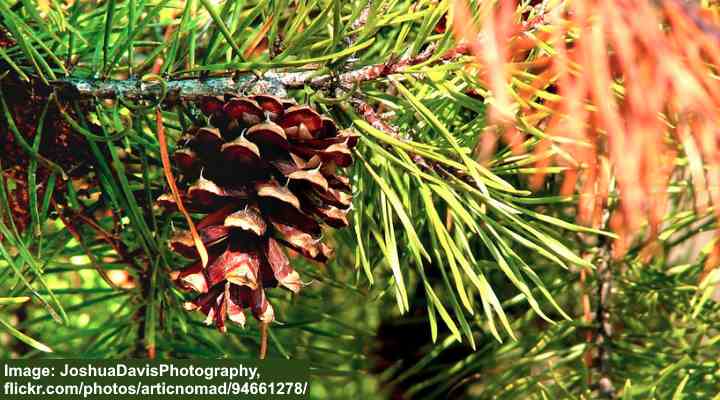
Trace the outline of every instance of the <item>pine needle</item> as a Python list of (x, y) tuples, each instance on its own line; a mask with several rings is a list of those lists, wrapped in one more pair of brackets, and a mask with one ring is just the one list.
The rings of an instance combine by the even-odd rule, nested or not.
[(172, 172), (167, 146), (163, 121), (162, 112), (160, 108), (156, 108), (157, 126), (157, 132), (160, 149), (163, 168), (167, 182), (170, 187), (173, 196), (179, 210), (185, 218), (187, 222), (197, 250), (200, 256), (203, 266), (207, 268), (208, 260), (208, 253), (203, 243), (191, 217), (185, 208), (180, 197), (178, 188)]

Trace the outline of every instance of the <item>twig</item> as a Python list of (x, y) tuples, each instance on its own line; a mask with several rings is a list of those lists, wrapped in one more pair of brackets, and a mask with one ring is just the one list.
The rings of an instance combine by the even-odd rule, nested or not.
[[(601, 397), (611, 399), (616, 398), (616, 390), (610, 376), (611, 365), (610, 360), (612, 333), (612, 328), (610, 310), (610, 302), (612, 291), (613, 273), (612, 269), (611, 252), (612, 241), (607, 236), (600, 236), (597, 245), (598, 250), (597, 257), (596, 273), (598, 285), (597, 290), (597, 306), (595, 314), (595, 345), (597, 349), (597, 366), (599, 374), (599, 379), (596, 386)], [(612, 204), (605, 204), (602, 219), (600, 226), (603, 230), (607, 227), (610, 217)]]
[[(395, 127), (390, 125), (382, 119), (368, 103), (360, 98), (354, 97), (350, 101), (363, 119), (376, 129), (384, 132), (400, 140), (404, 140), (404, 138), (400, 135)], [(410, 156), (414, 162), (425, 169), (433, 169), (430, 163), (421, 156), (411, 152)]]
[(264, 322), (260, 322), (259, 326), (260, 334), (260, 340), (259, 359), (265, 359), (267, 354), (268, 336), (268, 324)]
[(615, 398), (615, 390), (610, 375), (610, 362), (612, 327), (610, 320), (610, 299), (612, 287), (612, 272), (610, 258), (609, 241), (603, 237), (598, 256), (599, 260), (597, 265), (598, 289), (598, 300), (595, 318), (597, 326), (595, 342), (597, 349), (598, 369), (600, 374), (600, 378), (597, 384), (600, 396), (606, 398)]
[[(436, 48), (435, 44), (431, 44), (421, 53), (415, 56), (401, 59), (393, 59), (381, 64), (372, 65), (363, 67), (336, 75), (328, 75), (314, 76), (314, 71), (308, 71), (292, 73), (270, 73), (265, 75), (275, 77), (280, 81), (288, 88), (293, 88), (302, 87), (306, 85), (315, 88), (321, 88), (326, 87), (333, 82), (339, 82), (342, 86), (349, 87), (357, 83), (376, 80), (402, 71), (404, 68), (422, 63), (429, 60), (433, 54)], [(449, 58), (444, 55), (436, 61), (439, 63), (468, 53), (459, 49), (452, 49), (447, 53), (452, 53), (452, 57)]]
[(369, 15), (372, 8), (373, 1), (369, 0), (358, 16), (348, 27), (350, 31), (356, 31), (345, 38), (345, 43), (347, 47), (352, 47), (357, 40), (358, 36), (358, 31), (366, 25), (367, 25)]
[[(590, 297), (586, 284), (588, 272), (584, 267), (580, 272), (580, 279), (579, 283), (581, 296), (581, 301), (583, 313), (583, 321), (590, 325), (592, 322), (592, 317), (590, 301)], [(592, 353), (590, 349), (586, 349), (584, 354), (583, 361), (588, 371), (592, 366)], [(591, 329), (588, 329), (585, 333), (585, 340), (589, 347), (593, 340), (593, 333)], [(592, 377), (588, 375), (588, 384), (592, 384)]]
[(373, 1), (369, 0), (368, 2), (359, 15), (349, 26), (350, 30), (357, 30), (365, 26), (367, 23)]
[[(280, 72), (272, 71), (265, 73), (261, 79), (252, 73), (234, 74), (230, 76), (217, 76), (205, 78), (187, 78), (163, 81), (145, 81), (141, 79), (113, 80), (80, 79), (70, 78), (51, 82), (62, 97), (69, 98), (123, 99), (133, 101), (154, 101), (172, 105), (182, 101), (195, 102), (206, 96), (219, 96), (229, 93), (268, 93), (280, 97), (287, 97), (286, 89), (298, 88), (309, 86), (318, 89), (328, 88), (335, 81), (346, 87), (359, 83), (376, 80), (401, 72), (404, 68), (428, 61), (435, 52), (436, 46), (432, 44), (417, 56), (390, 60), (384, 63), (364, 67), (338, 74), (316, 75), (317, 70), (310, 70), (295, 72)], [(437, 64), (468, 54), (468, 46), (463, 44), (450, 50), (436, 60)]]
[(389, 134), (395, 138), (402, 139), (398, 133), (396, 128), (385, 122), (367, 102), (359, 98), (356, 97), (351, 99), (351, 102), (354, 106), (356, 110), (363, 118), (367, 122), (374, 128)]
[(140, 275), (140, 283), (141, 299), (142, 303), (133, 317), (138, 320), (137, 339), (134, 350), (134, 357), (141, 358), (146, 357), (153, 360), (156, 356), (156, 349), (154, 345), (150, 345), (146, 343), (147, 314), (149, 305), (146, 300), (149, 296), (151, 291), (150, 286), (151, 279), (148, 275), (147, 271), (143, 271)]
[[(166, 104), (174, 104), (181, 101), (196, 101), (205, 96), (223, 95), (227, 93), (267, 93), (282, 97), (287, 96), (286, 89), (308, 86), (317, 89), (327, 89), (334, 81), (345, 87), (351, 87), (355, 84), (379, 79), (401, 72), (404, 68), (428, 61), (436, 50), (436, 43), (432, 43), (421, 53), (415, 56), (398, 59), (391, 59), (381, 64), (367, 66), (337, 74), (317, 75), (319, 66), (314, 66), (310, 69), (296, 72), (269, 71), (260, 79), (253, 73), (241, 73), (227, 72), (222, 76), (174, 79), (160, 82), (145, 82), (140, 79), (114, 80), (79, 79), (70, 78), (49, 82), (63, 95), (78, 98), (112, 99), (119, 98), (135, 101), (162, 101)], [(665, 4), (677, 7), (700, 29), (707, 34), (720, 40), (720, 29), (710, 24), (700, 16), (696, 6), (684, 0), (658, 0)], [(471, 54), (471, 48), (475, 43), (462, 42), (436, 59), (432, 64), (441, 63)], [(370, 9), (370, 3), (350, 25), (351, 29), (356, 30), (366, 24)], [(544, 22), (544, 18), (546, 11), (543, 7), (539, 16), (526, 24), (525, 28), (529, 30)], [(484, 37), (478, 37), (475, 42), (482, 41)]]
[(205, 96), (219, 96), (229, 93), (261, 92), (273, 94), (280, 97), (285, 97), (286, 93), (282, 83), (273, 77), (266, 77), (260, 81), (253, 73), (235, 76), (181, 79), (157, 82), (158, 81), (149, 82), (138, 79), (116, 80), (76, 79), (72, 78), (50, 82), (63, 97), (70, 98), (122, 99), (134, 101), (161, 101), (167, 104), (174, 104), (181, 101), (195, 102)]

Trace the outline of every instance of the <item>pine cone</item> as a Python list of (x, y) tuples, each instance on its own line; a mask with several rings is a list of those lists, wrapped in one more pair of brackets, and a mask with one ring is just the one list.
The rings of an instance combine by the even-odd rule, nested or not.
[[(1, 83), (4, 99), (16, 130), (27, 144), (32, 145), (36, 139), (38, 126), (42, 121), (43, 128), (38, 150), (42, 156), (60, 166), (70, 178), (84, 177), (91, 167), (89, 145), (84, 137), (73, 130), (54, 103), (47, 104), (51, 89), (39, 81), (34, 79), (26, 83), (10, 73)], [(3, 111), (0, 106), (0, 163), (6, 176), (15, 181), (14, 188), (10, 189), (8, 198), (11, 208), (13, 221), (20, 232), (24, 231), (30, 222), (29, 192), (27, 178), (31, 157), (18, 139)], [(42, 199), (46, 185), (52, 171), (43, 163), (39, 163), (36, 170), (38, 198)], [(59, 180), (55, 184), (53, 195), (64, 193), (67, 182)], [(0, 29), (0, 46), (6, 40)], [(40, 117), (46, 107), (45, 119), (41, 121)], [(60, 204), (64, 204), (62, 197), (55, 198)], [(78, 118), (73, 112), (69, 111), (72, 117)]]
[[(352, 164), (351, 149), (357, 142), (358, 137), (349, 131), (339, 131), (333, 120), (293, 101), (268, 95), (257, 95), (250, 97), (206, 97), (199, 107), (209, 118), (209, 126), (190, 129), (181, 140), (182, 147), (174, 153), (174, 162), (182, 174), (180, 198), (189, 212), (206, 214), (196, 225), (209, 254), (209, 264), (204, 268), (189, 232), (180, 232), (171, 239), (169, 245), (173, 251), (196, 261), (187, 268), (172, 273), (171, 278), (182, 288), (202, 293), (196, 299), (185, 304), (188, 310), (199, 310), (206, 315), (208, 324), (213, 323), (224, 332), (226, 319), (245, 325), (244, 309), (249, 309), (257, 320), (268, 323), (274, 320), (273, 308), (265, 294), (264, 288), (282, 286), (297, 294), (302, 285), (299, 275), (291, 266), (283, 248), (287, 247), (311, 260), (324, 263), (333, 252), (321, 239), (321, 223), (337, 228), (348, 226), (346, 215), (351, 205), (351, 188), (348, 178), (339, 174), (339, 169)], [(177, 208), (172, 195), (164, 194), (157, 200), (160, 205), (172, 211)]]
[[(36, 78), (24, 82), (6, 65), (4, 60), (0, 60), (0, 71), (8, 71), (8, 75), (3, 78), (1, 84), (5, 102), (17, 130), (28, 144), (33, 144), (43, 111), (47, 107), (45, 118), (42, 122), (43, 127), (42, 136), (38, 150), (41, 155), (61, 166), (70, 177), (84, 176), (89, 168), (90, 151), (86, 138), (74, 131), (54, 102), (47, 103), (54, 89)], [(0, 161), (5, 169), (17, 167), (25, 172), (31, 158), (18, 141), (1, 108), (0, 110)], [(15, 46), (16, 42), (4, 28), (0, 25), (0, 48), (9, 48)], [(69, 106), (67, 111), (73, 119), (79, 118)], [(43, 165), (39, 165), (38, 174), (43, 175), (47, 173)], [(100, 130), (95, 125), (91, 125), (91, 130)]]

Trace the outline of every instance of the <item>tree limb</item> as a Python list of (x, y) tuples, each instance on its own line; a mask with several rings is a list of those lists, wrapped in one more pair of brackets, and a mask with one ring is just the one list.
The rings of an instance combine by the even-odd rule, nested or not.
[[(382, 64), (370, 65), (338, 74), (316, 75), (317, 69), (297, 72), (282, 72), (270, 71), (259, 77), (253, 73), (233, 74), (233, 76), (220, 76), (164, 80), (145, 81), (141, 79), (115, 80), (82, 79), (68, 78), (50, 82), (63, 97), (78, 99), (121, 99), (131, 101), (154, 101), (158, 103), (173, 104), (186, 101), (193, 102), (205, 96), (219, 96), (229, 93), (267, 93), (280, 97), (287, 97), (286, 89), (299, 88), (307, 86), (317, 89), (329, 89), (334, 82), (346, 88), (364, 82), (376, 80), (401, 72), (404, 68), (428, 61), (435, 52), (436, 46), (432, 44), (416, 56), (390, 60)], [(468, 47), (462, 44), (447, 52), (433, 63), (441, 63), (468, 54)]]

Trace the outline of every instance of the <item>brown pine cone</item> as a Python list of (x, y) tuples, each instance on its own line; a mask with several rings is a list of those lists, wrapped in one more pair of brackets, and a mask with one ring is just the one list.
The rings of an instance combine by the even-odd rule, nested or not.
[[(333, 120), (304, 105), (296, 105), (294, 101), (267, 95), (256, 95), (249, 97), (208, 97), (202, 100), (201, 109), (209, 118), (209, 126), (191, 129), (182, 137), (181, 148), (174, 153), (174, 162), (182, 174), (180, 196), (188, 212), (206, 214), (196, 225), (209, 254), (209, 263), (204, 269), (189, 232), (180, 232), (171, 239), (169, 245), (177, 253), (197, 261), (186, 268), (172, 273), (172, 278), (180, 287), (202, 293), (194, 301), (186, 303), (186, 309), (202, 311), (207, 317), (207, 324), (213, 323), (224, 332), (226, 319), (245, 325), (244, 309), (249, 309), (257, 320), (268, 323), (274, 320), (274, 312), (265, 294), (264, 288), (280, 286), (297, 293), (303, 285), (298, 274), (292, 267), (282, 246), (287, 247), (314, 261), (326, 262), (333, 250), (321, 241), (322, 223), (336, 228), (348, 226), (347, 214), (352, 198), (349, 179), (340, 174), (340, 169), (352, 163), (351, 149), (359, 138), (350, 131), (339, 131)], [(164, 194), (157, 200), (165, 209), (176, 210), (172, 194)]]
[[(0, 107), (0, 164), (6, 177), (14, 181), (14, 188), (8, 188), (13, 220), (19, 231), (24, 231), (30, 220), (29, 211), (28, 172), (31, 156), (21, 143), (12, 127), (11, 123), (15, 125), (15, 129), (28, 146), (32, 146), (38, 134), (38, 128), (42, 122), (42, 134), (37, 153), (61, 167), (69, 177), (84, 177), (90, 168), (92, 159), (87, 141), (84, 137), (73, 130), (54, 103), (48, 105), (44, 120), (40, 122), (40, 117), (45, 109), (51, 89), (37, 80), (25, 82), (11, 75), (5, 78), (1, 85), (6, 106), (13, 121), (6, 118), (4, 110)], [(45, 163), (39, 161), (36, 171), (38, 197), (42, 198), (43, 192), (52, 171)], [(54, 194), (63, 192), (66, 182), (60, 179), (56, 182)], [(75, 114), (69, 111), (71, 116), (78, 118)]]

